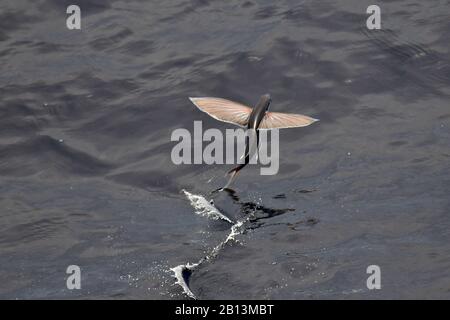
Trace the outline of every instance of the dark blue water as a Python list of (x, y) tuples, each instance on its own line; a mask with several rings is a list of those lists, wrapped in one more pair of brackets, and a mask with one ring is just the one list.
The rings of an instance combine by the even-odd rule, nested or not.
[[(187, 299), (170, 268), (203, 262), (185, 275), (191, 292), (199, 299), (450, 298), (450, 1), (385, 1), (381, 4), (382, 30), (369, 31), (365, 28), (369, 1), (110, 1), (2, 0), (0, 12), (0, 299), (58, 298)], [(280, 172), (273, 176), (261, 176), (256, 165), (244, 169), (234, 185), (235, 193), (215, 195), (216, 209), (242, 224), (229, 240), (231, 223), (199, 214), (182, 190), (210, 200), (209, 192), (223, 185), (229, 165), (173, 165), (170, 158), (172, 131), (177, 128), (193, 129), (193, 120), (202, 120), (205, 128), (232, 128), (198, 111), (188, 100), (189, 96), (215, 96), (253, 104), (266, 92), (272, 93), (272, 110), (306, 114), (322, 120), (307, 128), (280, 130)], [(82, 12), (82, 30), (66, 29), (67, 5), (78, 4)], [(82, 274), (80, 291), (66, 289), (66, 267), (78, 264)], [(368, 265), (380, 266), (382, 290), (369, 290), (366, 285)]]

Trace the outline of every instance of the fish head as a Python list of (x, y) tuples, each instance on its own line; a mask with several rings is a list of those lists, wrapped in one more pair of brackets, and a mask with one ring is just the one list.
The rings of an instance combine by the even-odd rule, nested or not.
[(264, 113), (269, 109), (270, 104), (272, 100), (270, 94), (265, 94), (261, 96), (255, 108), (259, 111), (259, 112)]
[(265, 106), (265, 107), (266, 112), (269, 108), (269, 106), (272, 100), (270, 94), (267, 93), (267, 94), (262, 95), (260, 98), (260, 103)]

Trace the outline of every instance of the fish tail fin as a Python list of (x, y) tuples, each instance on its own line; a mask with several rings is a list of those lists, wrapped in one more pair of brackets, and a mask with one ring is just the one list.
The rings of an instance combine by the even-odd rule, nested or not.
[(238, 173), (236, 172), (239, 172), (241, 168), (240, 167), (239, 165), (238, 167), (236, 167), (230, 170), (226, 173), (226, 177), (228, 175), (234, 175)]
[(227, 172), (227, 175), (231, 175), (227, 183), (222, 189), (225, 189), (229, 188), (229, 187), (235, 179), (240, 170), (244, 167), (242, 166), (241, 165), (234, 168)]

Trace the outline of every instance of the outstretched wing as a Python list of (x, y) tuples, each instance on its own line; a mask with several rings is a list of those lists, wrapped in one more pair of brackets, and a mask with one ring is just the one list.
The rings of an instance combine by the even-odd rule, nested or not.
[(307, 126), (319, 120), (319, 119), (312, 118), (304, 115), (299, 114), (295, 114), (272, 112), (267, 112), (261, 122), (258, 128), (259, 129), (291, 128), (296, 127), (302, 127)]
[(247, 122), (252, 109), (242, 104), (225, 99), (209, 97), (195, 98), (190, 98), (191, 102), (195, 105), (202, 111), (206, 113), (212, 117), (220, 121), (231, 123), (243, 127), (247, 125)]

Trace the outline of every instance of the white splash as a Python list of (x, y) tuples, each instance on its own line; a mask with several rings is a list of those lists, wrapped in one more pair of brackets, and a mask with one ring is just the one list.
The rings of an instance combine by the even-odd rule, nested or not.
[(187, 197), (195, 210), (195, 213), (215, 220), (222, 219), (232, 224), (229, 234), (224, 240), (214, 247), (203, 257), (196, 263), (188, 263), (183, 265), (179, 265), (170, 269), (173, 272), (176, 279), (176, 284), (180, 285), (186, 295), (193, 299), (197, 299), (196, 297), (189, 287), (183, 275), (183, 271), (187, 270), (192, 271), (196, 269), (206, 261), (210, 261), (218, 256), (221, 251), (230, 241), (239, 242), (236, 238), (236, 236), (241, 234), (245, 231), (244, 224), (246, 222), (250, 219), (250, 216), (246, 217), (243, 219), (239, 220), (235, 223), (224, 215), (201, 195), (194, 195), (183, 189), (182, 191)]
[(235, 236), (241, 234), (243, 230), (242, 230), (241, 226), (242, 227), (244, 223), (245, 222), (249, 219), (244, 219), (246, 220), (240, 220), (238, 221), (231, 227), (230, 234), (229, 234), (224, 242), (224, 244), (228, 243), (230, 241), (237, 241), (235, 238)]
[(237, 222), (230, 228), (230, 232), (225, 240), (213, 248), (206, 256), (201, 258), (197, 263), (188, 263), (184, 265), (179, 265), (175, 267), (170, 269), (174, 273), (174, 277), (177, 279), (176, 283), (182, 287), (184, 293), (188, 296), (193, 299), (197, 299), (196, 297), (189, 287), (183, 275), (183, 271), (187, 269), (187, 270), (192, 271), (198, 267), (206, 261), (209, 261), (217, 257), (220, 251), (231, 241), (237, 241), (234, 237), (240, 234), (245, 230), (242, 227), (244, 223), (249, 219), (241, 220)]
[(196, 297), (190, 289), (185, 280), (183, 276), (183, 272), (186, 268), (190, 270), (196, 267), (198, 265), (196, 264), (188, 264), (186, 265), (180, 265), (170, 269), (170, 270), (174, 272), (174, 277), (177, 279), (176, 284), (180, 285), (186, 295), (193, 299), (196, 299)]
[(233, 224), (233, 221), (221, 213), (218, 209), (202, 196), (193, 194), (183, 189), (182, 191), (186, 196), (195, 210), (195, 213), (215, 220), (221, 219), (230, 223)]
[(230, 232), (225, 240), (212, 249), (209, 254), (205, 256), (202, 260), (199, 261), (199, 264), (203, 262), (203, 260), (211, 260), (215, 258), (216, 258), (219, 253), (230, 241), (235, 241), (233, 242), (239, 243), (239, 242), (235, 237), (240, 234), (242, 234), (244, 230), (242, 227), (244, 223), (249, 219), (247, 217), (246, 219), (237, 221), (230, 229)]

